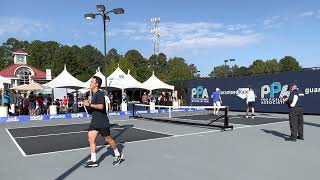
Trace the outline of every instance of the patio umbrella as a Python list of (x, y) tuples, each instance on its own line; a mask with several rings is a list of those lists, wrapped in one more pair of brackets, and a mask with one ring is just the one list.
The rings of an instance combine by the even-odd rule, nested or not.
[(22, 85), (11, 88), (12, 89), (24, 91), (31, 91), (38, 90), (49, 89), (50, 87), (45, 86), (38, 83), (32, 82), (34, 83), (26, 84)]

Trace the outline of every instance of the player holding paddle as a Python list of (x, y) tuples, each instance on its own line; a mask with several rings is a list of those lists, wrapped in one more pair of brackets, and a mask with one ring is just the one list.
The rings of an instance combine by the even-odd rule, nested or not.
[(110, 124), (105, 108), (106, 108), (104, 94), (103, 92), (98, 89), (101, 87), (102, 81), (100, 77), (94, 76), (91, 80), (90, 84), (90, 88), (92, 92), (91, 103), (87, 99), (83, 102), (85, 107), (91, 111), (92, 119), (88, 131), (88, 140), (90, 145), (91, 157), (84, 165), (86, 167), (95, 167), (99, 166), (96, 156), (96, 139), (99, 132), (103, 136), (106, 142), (110, 145), (114, 152), (114, 160), (113, 165), (117, 165), (121, 163), (123, 158), (123, 154), (118, 151), (116, 144), (112, 137), (110, 133)]

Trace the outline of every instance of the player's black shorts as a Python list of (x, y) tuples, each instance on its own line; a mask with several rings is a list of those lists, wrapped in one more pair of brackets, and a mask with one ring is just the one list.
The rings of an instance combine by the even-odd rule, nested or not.
[(248, 107), (253, 108), (255, 107), (255, 102), (248, 102)]
[(109, 127), (101, 128), (96, 128), (91, 125), (90, 125), (88, 129), (88, 131), (90, 131), (94, 130), (99, 132), (103, 137), (110, 136), (110, 128)]

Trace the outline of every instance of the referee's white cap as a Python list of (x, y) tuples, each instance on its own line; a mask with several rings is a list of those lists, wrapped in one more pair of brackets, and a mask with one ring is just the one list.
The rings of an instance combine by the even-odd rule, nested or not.
[(216, 91), (220, 91), (220, 89), (218, 88), (216, 88)]

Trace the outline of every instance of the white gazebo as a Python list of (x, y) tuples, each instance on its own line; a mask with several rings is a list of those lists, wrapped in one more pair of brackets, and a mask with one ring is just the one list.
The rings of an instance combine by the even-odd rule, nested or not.
[(129, 69), (128, 72), (126, 76), (122, 79), (123, 89), (147, 89), (142, 83), (138, 81), (134, 78), (131, 76), (130, 71)]
[(85, 83), (79, 80), (74, 77), (67, 71), (66, 66), (65, 64), (64, 66), (64, 70), (55, 78), (51, 81), (43, 85), (50, 87), (51, 88), (68, 88), (77, 90), (83, 88), (87, 87)]
[(107, 87), (114, 88), (123, 89), (123, 79), (125, 78), (126, 74), (120, 69), (119, 64), (117, 68), (112, 74), (111, 74), (108, 76), (107, 81)]
[(163, 82), (154, 75), (154, 71), (152, 75), (148, 80), (147, 80), (143, 83), (144, 87), (149, 90), (151, 91), (157, 89), (165, 89), (174, 90), (174, 86), (170, 85), (167, 84)]
[[(106, 87), (106, 77), (101, 73), (100, 68), (99, 66), (97, 70), (96, 71), (96, 72), (94, 76), (100, 77), (102, 80), (102, 82), (101, 87), (104, 88)], [(93, 76), (85, 83), (87, 88), (91, 87), (90, 86), (90, 82)]]

